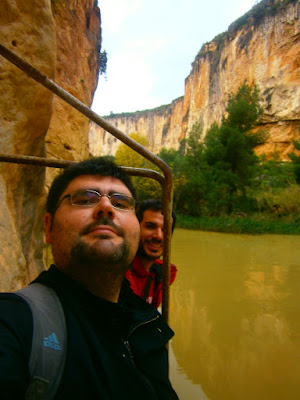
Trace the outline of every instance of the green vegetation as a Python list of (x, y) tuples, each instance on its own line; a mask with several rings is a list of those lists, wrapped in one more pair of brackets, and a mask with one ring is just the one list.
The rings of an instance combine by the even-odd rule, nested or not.
[[(121, 143), (118, 148), (115, 155), (115, 161), (118, 165), (131, 167), (138, 168), (143, 168), (155, 170), (160, 172), (160, 170), (153, 164), (142, 156), (137, 153), (125, 144)], [(161, 197), (162, 193), (161, 186), (157, 181), (147, 178), (133, 177), (133, 182), (137, 190), (137, 194), (140, 202), (141, 201), (147, 198), (157, 198)], [(149, 142), (147, 138), (138, 133), (132, 133), (130, 137), (145, 147), (149, 147)]]
[(233, 216), (211, 217), (206, 216), (200, 217), (195, 217), (180, 215), (177, 215), (176, 226), (180, 228), (208, 231), (230, 233), (259, 234), (294, 234), (292, 235), (300, 234), (300, 215), (294, 215), (289, 217), (281, 218), (274, 216), (270, 216), (257, 214), (249, 217), (245, 216)]
[(99, 75), (106, 75), (107, 65), (107, 63), (108, 59), (106, 50), (103, 50), (99, 55)]
[[(300, 156), (296, 155), (293, 153), (292, 153), (288, 155), (290, 156), (289, 157), (292, 161), (295, 178), (297, 183), (300, 184)], [(293, 141), (294, 146), (296, 150), (300, 151), (300, 142), (298, 141)], [(300, 132), (300, 129), (299, 130)]]
[[(267, 131), (259, 131), (256, 127), (258, 120), (262, 113), (259, 93), (256, 87), (251, 88), (245, 81), (235, 94), (230, 94), (227, 106), (220, 125), (214, 123), (206, 133), (204, 137), (200, 125), (195, 124), (188, 135), (189, 139), (182, 143), (179, 151), (163, 149), (159, 155), (172, 168), (174, 179), (174, 207), (179, 215), (178, 226), (187, 228), (225, 232), (248, 233), (271, 233), (298, 234), (300, 217), (300, 157), (290, 153), (291, 163), (280, 162), (279, 155), (275, 153), (272, 160), (256, 156), (254, 149), (257, 145), (264, 143), (268, 135)], [(294, 141), (295, 149), (300, 150), (300, 142)]]
[(285, 0), (277, 1), (263, 0), (257, 2), (251, 9), (251, 10), (246, 13), (235, 21), (229, 26), (229, 31), (235, 32), (243, 27), (246, 27), (250, 25), (258, 26), (264, 18), (268, 16), (272, 16), (282, 9), (286, 8), (287, 5), (291, 3), (296, 3), (297, 0)]
[[(268, 161), (265, 156), (258, 157), (254, 151), (255, 147), (265, 142), (268, 132), (257, 129), (258, 120), (262, 113), (258, 89), (244, 82), (236, 93), (229, 96), (228, 103), (220, 124), (213, 123), (204, 136), (199, 122), (194, 125), (188, 135), (188, 139), (182, 141), (179, 150), (162, 149), (159, 155), (172, 169), (174, 186), (174, 208), (178, 215), (178, 227), (225, 232), (248, 233), (273, 233), (300, 234), (300, 156), (294, 153), (288, 155), (292, 162), (282, 162), (276, 152)], [(134, 167), (157, 169), (154, 165), (121, 143), (115, 157), (117, 164)], [(159, 184), (150, 179), (134, 178), (140, 200), (152, 197), (161, 197), (161, 189)], [(139, 134), (133, 133), (131, 137), (146, 147), (149, 145), (147, 139)], [(300, 150), (300, 141), (294, 141), (295, 150)]]
[(237, 211), (247, 211), (254, 206), (255, 199), (248, 194), (248, 189), (255, 176), (259, 159), (255, 154), (254, 149), (257, 145), (264, 142), (265, 132), (258, 131), (254, 134), (252, 130), (262, 112), (259, 102), (259, 95), (256, 86), (252, 89), (245, 82), (239, 89), (235, 96), (231, 95), (220, 125), (214, 123), (203, 138), (202, 131), (199, 124), (194, 125), (185, 144), (187, 145), (184, 154), (182, 148), (177, 152), (164, 150), (159, 155), (171, 166), (175, 180), (180, 180), (181, 184), (174, 189), (174, 204), (177, 211), (185, 215), (198, 216), (202, 215), (215, 216), (228, 215)]

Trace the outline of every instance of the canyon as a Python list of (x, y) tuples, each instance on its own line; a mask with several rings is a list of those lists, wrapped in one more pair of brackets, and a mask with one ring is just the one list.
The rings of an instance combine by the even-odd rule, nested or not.
[[(293, 148), (292, 141), (299, 138), (300, 90), (300, 9), (299, 0), (264, 0), (209, 43), (204, 44), (193, 62), (190, 75), (186, 78), (184, 95), (167, 105), (163, 105), (155, 109), (104, 117), (128, 135), (134, 132), (147, 136), (150, 150), (157, 154), (162, 148), (178, 149), (182, 140), (188, 137), (193, 124), (200, 123), (204, 133), (214, 120), (220, 121), (225, 109), (228, 95), (235, 92), (245, 79), (251, 85), (257, 84), (261, 94), (264, 113), (257, 127), (269, 130), (268, 142), (255, 150), (260, 154), (265, 153), (271, 157), (276, 151), (284, 160)], [(101, 47), (101, 19), (100, 10), (95, 0), (1, 0), (0, 5), (0, 38), (3, 45), (20, 56), (88, 106), (91, 106), (98, 79)], [(91, 155), (114, 155), (118, 146), (118, 141), (49, 91), (28, 77), (5, 59), (0, 56), (0, 143), (1, 153), (13, 155), (27, 155), (74, 161), (79, 161)], [(12, 291), (24, 286), (34, 279), (45, 268), (43, 260), (45, 253), (43, 216), (48, 185), (59, 169), (12, 164), (0, 162), (0, 237), (1, 243), (0, 266), (0, 291)]]
[[(187, 138), (193, 125), (199, 122), (204, 134), (214, 121), (220, 122), (225, 110), (229, 94), (234, 94), (245, 80), (251, 86), (256, 84), (260, 92), (264, 113), (259, 122), (257, 129), (264, 128), (268, 134), (267, 142), (256, 149), (257, 154), (265, 154), (269, 158), (276, 153), (284, 160), (288, 160), (287, 154), (293, 150), (292, 140), (299, 139), (300, 102), (300, 1), (264, 0), (252, 8), (249, 12), (230, 25), (228, 30), (214, 38), (211, 42), (204, 44), (193, 62), (190, 74), (185, 81), (184, 95), (171, 103), (151, 110), (138, 111), (133, 113), (112, 114), (104, 118), (127, 134), (138, 133), (148, 138), (150, 150), (157, 154), (162, 148), (171, 149), (178, 149), (182, 140)], [(89, 150), (91, 155), (114, 155), (119, 145), (118, 140), (94, 123), (90, 123), (89, 142)]]

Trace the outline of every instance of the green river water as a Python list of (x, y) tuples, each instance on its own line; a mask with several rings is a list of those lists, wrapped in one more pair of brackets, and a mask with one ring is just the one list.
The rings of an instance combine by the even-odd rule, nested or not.
[(226, 234), (175, 229), (172, 241), (171, 261), (178, 267), (178, 273), (175, 283), (171, 286), (170, 309), (170, 324), (175, 333), (170, 346), (170, 379), (181, 400), (300, 400), (300, 236), (266, 235), (257, 236)]

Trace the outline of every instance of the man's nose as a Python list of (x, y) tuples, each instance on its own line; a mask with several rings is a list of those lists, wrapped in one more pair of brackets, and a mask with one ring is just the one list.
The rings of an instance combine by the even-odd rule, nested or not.
[(94, 218), (98, 218), (99, 215), (104, 215), (113, 216), (114, 212), (114, 209), (108, 197), (104, 195), (102, 195), (99, 202), (93, 209), (93, 214)]
[(153, 236), (155, 239), (160, 240), (162, 241), (163, 239), (163, 230), (162, 228), (158, 228), (156, 229), (155, 230)]

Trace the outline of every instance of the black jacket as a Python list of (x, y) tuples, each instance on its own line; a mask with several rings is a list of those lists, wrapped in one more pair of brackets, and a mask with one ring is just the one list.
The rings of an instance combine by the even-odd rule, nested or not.
[[(122, 289), (118, 304), (112, 303), (91, 294), (80, 285), (52, 266), (49, 271), (42, 273), (36, 281), (52, 287), (59, 296), (65, 313), (67, 328), (67, 351), (65, 369), (55, 399), (88, 399), (119, 400), (123, 399), (138, 400), (173, 400), (178, 399), (168, 379), (168, 361), (166, 343), (174, 334), (160, 314), (143, 300), (133, 294), (126, 283)], [(0, 294), (0, 400), (16, 399), (22, 400), (30, 379), (27, 367), (30, 353), (32, 336), (32, 315), (27, 303), (14, 294)]]

